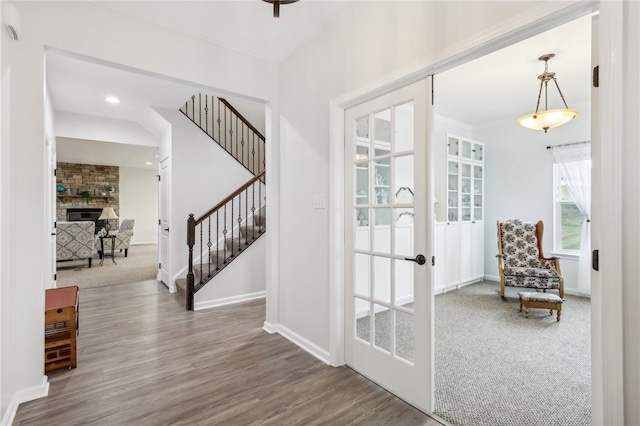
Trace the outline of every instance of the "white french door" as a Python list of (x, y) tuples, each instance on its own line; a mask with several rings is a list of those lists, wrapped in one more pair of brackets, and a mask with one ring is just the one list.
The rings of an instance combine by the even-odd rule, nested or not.
[(433, 303), (431, 255), (432, 251), (432, 170), (429, 146), (432, 119), (431, 92), (431, 77), (347, 110), (345, 114), (345, 324), (345, 351), (347, 365), (418, 408), (430, 412), (433, 407)]

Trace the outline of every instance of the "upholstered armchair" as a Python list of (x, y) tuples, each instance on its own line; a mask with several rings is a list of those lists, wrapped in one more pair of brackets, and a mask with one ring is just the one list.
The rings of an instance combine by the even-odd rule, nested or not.
[[(124, 250), (125, 257), (129, 256), (128, 255), (128, 250), (130, 245), (130, 241), (133, 234), (133, 230), (135, 222), (135, 219), (123, 219), (118, 230), (115, 234), (111, 233), (109, 235), (115, 235), (114, 250)], [(103, 254), (100, 250), (100, 243), (99, 238), (100, 237), (96, 236), (96, 247), (101, 259)], [(110, 243), (111, 242), (106, 242), (105, 245)], [(109, 245), (108, 249), (112, 248)], [(107, 247), (104, 248), (107, 250)]]
[(504, 298), (505, 286), (522, 287), (540, 289), (544, 291), (548, 289), (558, 289), (560, 298), (564, 299), (564, 284), (558, 257), (545, 257), (543, 253), (542, 242), (544, 226), (542, 220), (534, 224), (515, 219), (497, 223), (498, 241), (498, 263), (501, 282), (500, 295)]
[(72, 222), (56, 222), (56, 260), (88, 259), (88, 267), (92, 267), (92, 258), (94, 253), (95, 243), (94, 237), (95, 229), (95, 223), (92, 221), (76, 221)]

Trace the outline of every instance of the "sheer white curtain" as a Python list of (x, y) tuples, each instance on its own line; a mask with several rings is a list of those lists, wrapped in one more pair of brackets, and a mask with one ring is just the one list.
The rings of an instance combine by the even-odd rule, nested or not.
[(590, 279), (590, 235), (591, 199), (591, 166), (590, 143), (584, 142), (560, 146), (550, 147), (553, 155), (553, 161), (557, 164), (563, 179), (578, 208), (585, 217), (582, 227), (581, 243), (579, 260), (578, 289), (585, 294), (591, 294)]

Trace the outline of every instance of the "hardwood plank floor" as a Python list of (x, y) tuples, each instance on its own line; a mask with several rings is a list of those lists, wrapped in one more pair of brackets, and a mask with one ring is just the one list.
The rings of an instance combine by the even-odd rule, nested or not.
[(80, 290), (78, 353), (78, 368), (71, 370), (63, 369), (49, 372), (50, 390), (48, 397), (19, 405), (14, 425), (360, 425), (440, 425), (436, 421), (346, 367), (335, 368), (325, 365), (278, 334), (270, 335), (262, 330), (265, 307), (262, 300), (197, 312), (186, 312), (182, 298), (169, 293), (163, 284), (153, 281)]

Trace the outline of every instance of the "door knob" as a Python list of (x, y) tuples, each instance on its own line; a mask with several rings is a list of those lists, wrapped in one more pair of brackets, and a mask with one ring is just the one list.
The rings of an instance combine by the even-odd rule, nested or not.
[(405, 260), (412, 261), (413, 261), (420, 265), (424, 265), (426, 262), (426, 258), (424, 255), (420, 254), (418, 254), (415, 258), (411, 258), (405, 257)]
[(166, 231), (168, 232), (169, 230), (169, 228), (166, 228), (166, 229), (163, 230)]

